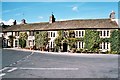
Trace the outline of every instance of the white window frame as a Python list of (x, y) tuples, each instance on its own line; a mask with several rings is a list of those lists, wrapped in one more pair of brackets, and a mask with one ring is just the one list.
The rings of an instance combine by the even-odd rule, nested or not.
[(54, 43), (55, 42), (51, 41), (49, 43), (49, 48), (54, 48)]
[(49, 38), (53, 38), (56, 37), (56, 32), (52, 31), (48, 31), (48, 36)]
[(109, 52), (110, 48), (110, 42), (102, 42), (100, 45), (100, 50), (108, 50)]
[(80, 49), (84, 49), (84, 42), (80, 41), (78, 41), (77, 44), (77, 48)]
[[(84, 37), (85, 33), (85, 30), (75, 30), (75, 36), (76, 38), (83, 37)], [(79, 36), (79, 34), (80, 34), (80, 35)]]
[[(110, 38), (110, 30), (99, 30), (102, 31), (102, 36), (100, 33), (100, 38)], [(107, 35), (107, 33), (108, 33), (108, 34)]]

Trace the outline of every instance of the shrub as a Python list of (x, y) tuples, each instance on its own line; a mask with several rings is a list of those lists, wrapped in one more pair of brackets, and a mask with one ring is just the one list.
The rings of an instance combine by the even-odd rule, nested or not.
[(79, 53), (82, 53), (83, 49), (79, 49), (75, 52)]
[(58, 52), (59, 50), (59, 46), (55, 46), (54, 48), (54, 52)]
[(73, 53), (77, 52), (76, 51), (76, 48), (72, 48), (71, 51)]

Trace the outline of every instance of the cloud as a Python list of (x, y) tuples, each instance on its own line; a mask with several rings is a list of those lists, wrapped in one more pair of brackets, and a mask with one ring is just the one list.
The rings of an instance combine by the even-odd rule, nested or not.
[(78, 11), (78, 7), (77, 6), (73, 6), (75, 7), (72, 7), (73, 12), (74, 11)]
[[(7, 21), (0, 19), (0, 24), (2, 22), (6, 25), (13, 25), (13, 23), (15, 20), (14, 19), (10, 19)], [(22, 22), (17, 22), (17, 24), (20, 24)]]
[(38, 16), (39, 19), (43, 19), (43, 16)]

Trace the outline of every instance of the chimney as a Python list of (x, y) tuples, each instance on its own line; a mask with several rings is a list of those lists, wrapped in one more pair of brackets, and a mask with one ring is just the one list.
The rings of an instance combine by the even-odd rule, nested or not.
[(51, 23), (55, 22), (55, 18), (53, 14), (53, 12), (49, 19), (49, 23)]
[(26, 24), (26, 20), (24, 19), (20, 20), (22, 21), (21, 24)]
[(17, 24), (16, 19), (13, 23), (13, 25), (16, 25)]
[(109, 18), (112, 19), (110, 20), (115, 19), (115, 13), (116, 12), (112, 11), (109, 16)]

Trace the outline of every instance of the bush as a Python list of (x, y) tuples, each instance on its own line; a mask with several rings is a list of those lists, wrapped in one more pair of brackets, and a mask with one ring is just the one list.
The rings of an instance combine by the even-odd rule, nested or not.
[(73, 53), (77, 52), (76, 51), (76, 48), (72, 48), (71, 51)]
[(59, 50), (59, 46), (55, 46), (54, 51), (54, 52), (58, 52)]
[(79, 49), (75, 52), (79, 53), (82, 53), (83, 49)]
[(111, 51), (111, 54), (118, 54), (118, 52), (116, 51)]
[(82, 53), (87, 53), (89, 51), (87, 49), (83, 49)]

